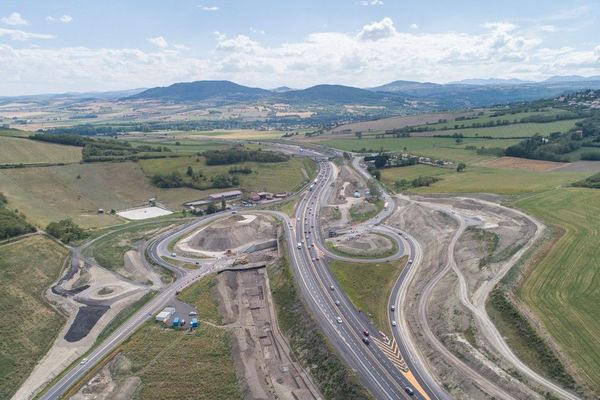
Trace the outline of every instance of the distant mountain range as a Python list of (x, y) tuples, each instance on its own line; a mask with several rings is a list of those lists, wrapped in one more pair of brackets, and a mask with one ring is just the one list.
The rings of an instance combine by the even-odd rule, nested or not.
[(269, 101), (293, 104), (329, 104), (334, 105), (357, 104), (403, 105), (407, 100), (427, 102), (441, 109), (452, 108), (478, 107), (520, 101), (527, 101), (556, 96), (565, 93), (585, 89), (600, 89), (600, 76), (589, 77), (573, 76), (556, 76), (540, 82), (535, 82), (512, 79), (473, 79), (443, 84), (408, 81), (396, 81), (380, 86), (366, 89), (347, 86), (322, 84), (299, 90), (283, 87), (271, 90), (247, 87), (228, 81), (199, 81), (187, 83), (178, 83), (165, 87), (152, 88), (130, 96), (126, 100), (146, 99), (168, 102), (207, 102), (219, 105), (231, 103)]

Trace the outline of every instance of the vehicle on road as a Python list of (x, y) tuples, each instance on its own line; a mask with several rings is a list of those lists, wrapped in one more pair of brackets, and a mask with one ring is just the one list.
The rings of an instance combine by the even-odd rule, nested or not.
[(341, 317), (337, 316), (339, 317), (336, 317), (336, 320), (339, 325), (340, 323), (341, 325), (342, 321)]
[(335, 300), (335, 304), (338, 306), (340, 306), (340, 304), (341, 304), (339, 300)]
[(81, 362), (80, 363), (81, 365), (85, 364), (88, 360), (87, 358), (83, 358)]
[(391, 305), (391, 309), (390, 307), (391, 311), (395, 311), (395, 305)]
[(414, 394), (414, 392), (410, 387), (406, 386), (404, 389), (406, 393), (410, 395), (411, 396), (415, 395)]
[(370, 334), (367, 330), (364, 330), (363, 332), (364, 336), (368, 337)]
[(370, 342), (369, 338), (365, 337), (363, 337), (362, 340), (367, 346), (368, 344), (369, 346)]
[(411, 264), (412, 264), (413, 260), (411, 259), (409, 259), (408, 263)]
[(191, 316), (196, 316), (199, 314), (195, 311), (190, 311), (189, 314)]
[(392, 326), (395, 326), (393, 327), (397, 326), (397, 324), (395, 320), (392, 321)]
[(334, 290), (334, 286), (332, 285), (330, 285), (330, 290), (334, 291), (332, 290)]
[(300, 249), (302, 248), (302, 244), (300, 242), (297, 244), (297, 248)]
[(171, 257), (176, 257), (176, 253), (174, 252), (172, 252), (171, 255)]

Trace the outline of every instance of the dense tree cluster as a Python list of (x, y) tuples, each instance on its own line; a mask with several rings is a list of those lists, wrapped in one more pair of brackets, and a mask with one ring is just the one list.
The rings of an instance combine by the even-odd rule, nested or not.
[(167, 147), (144, 145), (134, 147), (129, 142), (112, 139), (107, 139), (93, 138), (71, 134), (59, 134), (37, 133), (29, 137), (30, 139), (47, 142), (82, 147), (82, 158), (84, 162), (101, 161), (110, 161), (135, 160), (145, 158), (153, 158), (166, 157), (166, 154), (155, 154), (158, 153), (166, 153), (171, 151)]
[(286, 154), (270, 151), (264, 151), (260, 149), (256, 150), (251, 150), (240, 147), (236, 147), (232, 149), (208, 151), (203, 154), (206, 158), (206, 165), (224, 165), (250, 161), (255, 162), (267, 163), (268, 162), (286, 162), (289, 158)]
[(55, 222), (51, 222), (46, 228), (46, 232), (51, 235), (60, 240), (64, 243), (68, 243), (79, 240), (85, 239), (89, 235), (86, 231), (69, 218)]
[(4, 194), (0, 193), (0, 240), (18, 236), (28, 233), (34, 232), (35, 228), (25, 220), (24, 216), (15, 211), (10, 210), (6, 208), (8, 202)]

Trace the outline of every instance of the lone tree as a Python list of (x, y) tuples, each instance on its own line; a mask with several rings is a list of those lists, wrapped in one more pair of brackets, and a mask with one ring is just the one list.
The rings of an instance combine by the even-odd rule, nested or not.
[(463, 172), (465, 170), (466, 166), (466, 164), (462, 162), (457, 165), (456, 170), (458, 172)]
[(192, 177), (194, 173), (192, 168), (193, 167), (189, 166), (188, 165), (186, 175), (190, 177)]

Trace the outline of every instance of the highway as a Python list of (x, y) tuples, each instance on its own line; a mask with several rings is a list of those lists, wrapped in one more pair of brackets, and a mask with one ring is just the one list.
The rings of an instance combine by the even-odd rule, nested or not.
[[(285, 214), (277, 211), (249, 210), (248, 213), (263, 213), (271, 215), (283, 222), (288, 245), (290, 264), (303, 296), (321, 328), (332, 344), (377, 399), (446, 399), (434, 391), (426, 380), (422, 382), (419, 374), (414, 375), (401, 354), (404, 349), (401, 341), (383, 337), (364, 314), (355, 308), (330, 273), (323, 256), (325, 247), (321, 238), (317, 211), (327, 198), (332, 180), (332, 165), (321, 161), (317, 184), (305, 193), (298, 203), (294, 222)], [(228, 260), (218, 260), (214, 262), (201, 261), (197, 270), (185, 270), (167, 262), (163, 257), (169, 257), (168, 244), (177, 237), (224, 216), (226, 212), (203, 217), (165, 233), (153, 240), (147, 247), (147, 254), (156, 263), (175, 272), (176, 281), (158, 293), (154, 298), (131, 317), (98, 347), (87, 354), (87, 363), (75, 365), (40, 398), (46, 400), (57, 399), (63, 394), (91, 368), (120, 344), (140, 326), (166, 305), (172, 296), (196, 280), (227, 266)], [(372, 229), (386, 234), (398, 242), (398, 253), (384, 260), (396, 259), (403, 254), (405, 247), (400, 234), (389, 228), (378, 225), (393, 212), (393, 203), (389, 197), (390, 206), (373, 219), (360, 226), (363, 230)], [(370, 332), (368, 344), (364, 342), (364, 331)], [(328, 254), (328, 258), (339, 258), (333, 254)], [(406, 392), (415, 392), (411, 396)]]

